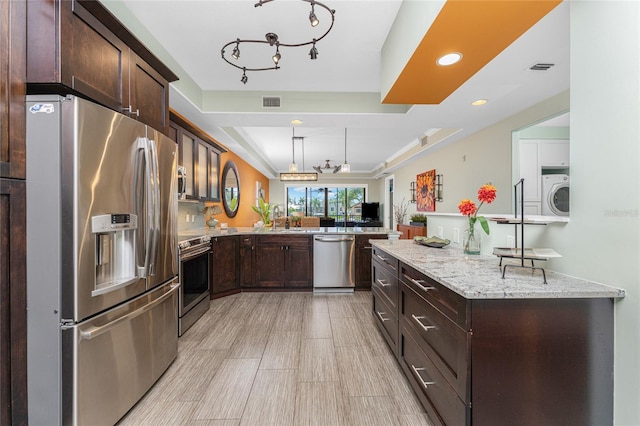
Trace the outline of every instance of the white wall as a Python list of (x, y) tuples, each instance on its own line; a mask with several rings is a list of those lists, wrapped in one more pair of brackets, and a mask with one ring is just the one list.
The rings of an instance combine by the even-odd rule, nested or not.
[[(548, 262), (544, 265), (548, 269), (626, 289), (626, 297), (616, 303), (615, 315), (614, 420), (616, 425), (640, 425), (640, 278), (640, 101), (640, 1), (597, 1), (573, 0), (571, 6), (571, 91), (527, 110), (451, 146), (446, 147), (395, 171), (396, 200), (409, 196), (409, 184), (417, 174), (433, 168), (444, 175), (444, 203), (437, 203), (437, 212), (457, 213), (457, 204), (462, 197), (475, 198), (473, 188), (491, 180), (498, 188), (498, 200), (488, 208), (483, 207), (481, 213), (504, 213), (512, 211), (510, 171), (503, 170), (502, 163), (511, 165), (511, 131), (569, 107), (566, 97), (570, 98), (571, 122), (571, 215), (569, 223), (526, 227), (526, 246), (555, 248), (564, 257)], [(443, 227), (445, 238), (453, 239), (453, 228), (464, 229), (466, 219), (458, 215), (430, 215), (428, 219), (428, 235), (436, 235), (439, 226)], [(506, 246), (506, 236), (515, 234), (513, 226), (491, 223), (491, 236), (483, 236), (483, 254), (489, 254), (494, 246)]]

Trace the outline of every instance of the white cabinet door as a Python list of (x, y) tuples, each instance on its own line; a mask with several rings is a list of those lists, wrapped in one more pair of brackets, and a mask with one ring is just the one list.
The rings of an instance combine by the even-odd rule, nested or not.
[(540, 150), (539, 165), (542, 167), (569, 167), (569, 140), (545, 140), (540, 142)]
[(521, 141), (519, 146), (520, 152), (520, 177), (524, 179), (524, 201), (541, 202), (541, 180), (541, 175), (538, 158), (538, 141)]

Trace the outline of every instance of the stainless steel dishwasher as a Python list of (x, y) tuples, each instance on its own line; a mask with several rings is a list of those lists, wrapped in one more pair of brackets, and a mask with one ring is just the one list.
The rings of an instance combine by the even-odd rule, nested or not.
[(319, 289), (333, 288), (350, 289), (355, 288), (355, 267), (354, 263), (355, 241), (355, 237), (351, 235), (314, 235), (314, 263), (313, 267), (314, 271), (314, 288)]

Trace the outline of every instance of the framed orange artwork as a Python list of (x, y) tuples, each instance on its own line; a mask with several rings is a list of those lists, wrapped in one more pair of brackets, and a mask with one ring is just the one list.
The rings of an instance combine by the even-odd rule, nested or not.
[(434, 212), (436, 208), (435, 189), (436, 171), (437, 170), (433, 169), (416, 176), (416, 205), (417, 211), (430, 212)]

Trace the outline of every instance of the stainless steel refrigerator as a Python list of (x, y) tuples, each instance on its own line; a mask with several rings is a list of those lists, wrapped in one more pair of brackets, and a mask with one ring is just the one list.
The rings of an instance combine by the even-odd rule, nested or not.
[(128, 117), (75, 96), (31, 95), (27, 97), (27, 263), (28, 388), (29, 420), (31, 425), (110, 425), (116, 423), (160, 377), (177, 355), (177, 300), (178, 296), (176, 143), (153, 129)]

